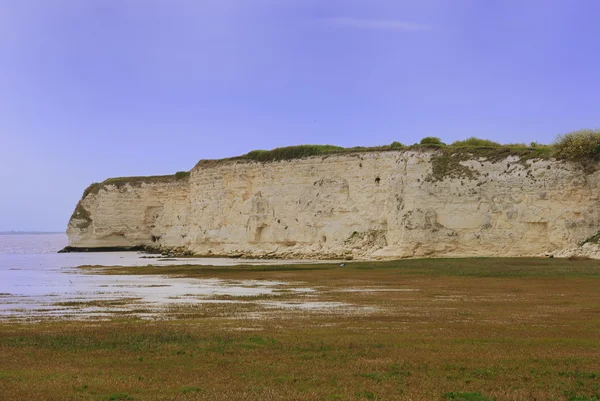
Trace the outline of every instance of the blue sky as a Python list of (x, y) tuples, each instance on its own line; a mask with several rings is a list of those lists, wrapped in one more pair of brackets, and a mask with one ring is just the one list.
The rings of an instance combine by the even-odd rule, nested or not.
[(595, 0), (368, 0), (0, 0), (0, 230), (64, 230), (75, 205), (86, 185), (113, 176), (164, 174), (191, 168), (199, 159), (235, 156), (251, 150), (306, 143), (325, 143), (346, 146), (387, 144), (397, 140), (410, 145), (425, 136), (438, 136), (447, 142), (476, 135), (502, 142), (551, 142), (557, 134), (600, 126), (600, 44), (600, 2)]

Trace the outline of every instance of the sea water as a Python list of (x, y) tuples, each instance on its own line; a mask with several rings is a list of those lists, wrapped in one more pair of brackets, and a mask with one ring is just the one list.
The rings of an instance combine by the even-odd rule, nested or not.
[[(205, 298), (217, 295), (246, 296), (269, 294), (286, 283), (263, 280), (257, 281), (225, 281), (217, 279), (200, 279), (170, 278), (159, 275), (103, 275), (96, 272), (77, 268), (83, 265), (116, 266), (171, 265), (191, 264), (200, 265), (225, 265), (284, 263), (279, 261), (204, 258), (165, 260), (145, 258), (143, 254), (135, 252), (87, 253), (56, 253), (66, 245), (68, 240), (65, 234), (0, 234), (0, 320), (13, 319), (35, 319), (47, 317), (88, 317), (94, 313), (99, 316), (116, 311), (123, 311), (126, 306), (112, 310), (92, 307), (86, 308), (65, 306), (65, 303), (83, 303), (96, 300), (111, 300), (136, 299), (136, 307), (162, 307), (176, 303), (211, 302)], [(308, 261), (285, 261), (285, 263), (299, 263)]]

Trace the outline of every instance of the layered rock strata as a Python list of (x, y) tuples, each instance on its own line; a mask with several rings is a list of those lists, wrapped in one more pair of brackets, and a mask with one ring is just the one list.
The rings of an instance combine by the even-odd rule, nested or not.
[(351, 258), (459, 257), (470, 256), (530, 256), (573, 248), (597, 233), (600, 227), (600, 173), (587, 171), (577, 164), (543, 158), (526, 158), (516, 155), (501, 157), (444, 155), (440, 150), (405, 150), (317, 156), (285, 161), (261, 162), (234, 160), (200, 162), (188, 176), (108, 180), (87, 190), (74, 212), (67, 229), (71, 250), (146, 247), (184, 250), (194, 254), (256, 257)]

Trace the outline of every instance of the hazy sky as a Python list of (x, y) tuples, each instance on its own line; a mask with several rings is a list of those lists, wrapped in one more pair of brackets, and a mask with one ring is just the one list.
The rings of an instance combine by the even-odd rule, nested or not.
[(346, 146), (387, 144), (396, 141), (412, 145), (424, 136), (438, 136), (447, 142), (475, 135), (503, 142), (551, 142), (558, 133), (600, 126), (600, 0), (587, 0), (209, 0), (0, 0), (0, 230), (64, 230), (75, 205), (86, 185), (113, 176), (163, 174), (191, 168), (199, 159), (239, 155), (253, 149), (308, 143), (326, 143)]

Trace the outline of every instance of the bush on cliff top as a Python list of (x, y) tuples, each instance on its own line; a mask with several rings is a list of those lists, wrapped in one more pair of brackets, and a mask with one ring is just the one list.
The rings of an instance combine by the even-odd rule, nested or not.
[(490, 140), (475, 137), (471, 137), (461, 141), (457, 141), (453, 142), (450, 146), (459, 147), (501, 147), (501, 144)]
[(300, 145), (296, 146), (282, 147), (271, 150), (254, 150), (240, 157), (242, 159), (246, 159), (258, 161), (263, 161), (284, 160), (300, 158), (331, 153), (338, 153), (344, 150), (346, 148), (330, 145)]
[(588, 161), (597, 158), (600, 153), (600, 130), (595, 130), (585, 129), (558, 136), (552, 146), (553, 150), (553, 154), (556, 158), (573, 161)]
[(401, 149), (405, 146), (396, 141), (389, 145), (373, 147), (357, 147), (347, 148), (331, 145), (300, 145), (276, 148), (272, 150), (255, 150), (241, 156), (223, 160), (248, 160), (264, 162), (284, 160), (290, 160), (313, 156), (324, 156), (332, 154), (349, 153), (375, 151), (385, 151)]
[(441, 146), (444, 145), (444, 144), (439, 137), (426, 137), (422, 139), (421, 138), (420, 145), (437, 145)]

